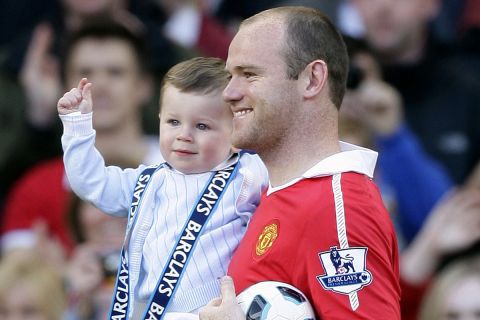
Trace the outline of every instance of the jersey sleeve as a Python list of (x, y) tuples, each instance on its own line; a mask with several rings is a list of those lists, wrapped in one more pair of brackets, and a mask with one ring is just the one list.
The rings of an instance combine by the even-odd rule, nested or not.
[(375, 185), (365, 176), (351, 173), (334, 176), (330, 185), (322, 191), (322, 198), (317, 209), (312, 211), (305, 226), (304, 236), (296, 261), (306, 261), (298, 265), (297, 276), (306, 270), (308, 275), (305, 285), (307, 294), (321, 320), (346, 319), (400, 319), (400, 309), (399, 304), (400, 296), (398, 266), (398, 250), (393, 227)]

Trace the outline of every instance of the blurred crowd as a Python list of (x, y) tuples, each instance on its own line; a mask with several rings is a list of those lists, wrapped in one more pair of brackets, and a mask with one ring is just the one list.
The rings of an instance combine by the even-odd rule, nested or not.
[(97, 132), (97, 147), (109, 164), (125, 167), (158, 163), (163, 159), (158, 150), (158, 111), (159, 89), (163, 74), (174, 64), (194, 56), (227, 57), (229, 43), (242, 19), (267, 8), (288, 5), (302, 5), (318, 8), (328, 15), (344, 35), (350, 57), (350, 71), (345, 98), (340, 113), (340, 135), (342, 140), (371, 148), (379, 152), (376, 180), (395, 226), (401, 250), (402, 319), (475, 319), (480, 317), (480, 146), (480, 0), (72, 0), (0, 0), (0, 277), (0, 319), (30, 319), (33, 313), (37, 319), (104, 319), (110, 303), (126, 221), (105, 215), (70, 192), (64, 173), (56, 104), (61, 95), (85, 76), (94, 83), (94, 126)]

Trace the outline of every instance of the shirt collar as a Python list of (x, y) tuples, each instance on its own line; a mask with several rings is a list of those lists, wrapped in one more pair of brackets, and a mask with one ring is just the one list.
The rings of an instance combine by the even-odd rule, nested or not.
[(355, 172), (366, 175), (371, 178), (373, 178), (378, 153), (372, 150), (345, 142), (339, 141), (341, 151), (322, 160), (305, 172), (302, 176), (275, 188), (270, 185), (267, 191), (267, 195), (290, 186), (303, 179), (327, 176), (345, 172)]
[(341, 152), (332, 155), (324, 159), (308, 170), (301, 176), (304, 178), (308, 178), (333, 175), (334, 174), (346, 172), (355, 172), (366, 175), (373, 179), (375, 166), (377, 161), (378, 153), (369, 149), (344, 142), (340, 141)]
[(240, 159), (240, 155), (237, 153), (233, 153), (229, 155), (229, 156), (226, 160), (221, 163), (214, 168), (209, 171), (212, 172), (222, 170), (236, 163)]

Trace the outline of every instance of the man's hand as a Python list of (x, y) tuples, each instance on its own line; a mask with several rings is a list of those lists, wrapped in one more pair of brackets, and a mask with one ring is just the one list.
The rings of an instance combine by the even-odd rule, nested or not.
[(204, 307), (200, 310), (199, 315), (200, 320), (245, 320), (246, 316), (245, 315), (238, 304), (236, 297), (234, 285), (232, 278), (228, 276), (226, 276), (221, 279), (221, 298), (217, 298), (212, 300)]
[(359, 112), (361, 120), (377, 135), (387, 137), (395, 133), (399, 128), (403, 121), (403, 107), (400, 93), (393, 87), (384, 81), (378, 80), (365, 80), (360, 86), (357, 93), (358, 103), (360, 108)]
[(76, 247), (70, 259), (65, 267), (65, 277), (69, 286), (69, 290), (80, 296), (88, 296), (93, 294), (101, 284), (104, 278), (101, 262), (95, 249), (92, 245), (84, 244)]
[(57, 110), (60, 115), (64, 115), (75, 112), (79, 111), (83, 114), (92, 112), (92, 102), (91, 89), (92, 85), (85, 77), (79, 81), (78, 87), (72, 89), (64, 94), (62, 98), (60, 98), (57, 104)]
[(407, 282), (415, 285), (425, 283), (434, 273), (437, 269), (443, 257), (456, 252), (460, 252), (470, 247), (480, 240), (480, 191), (475, 189), (460, 189), (452, 191), (441, 199), (436, 205), (430, 213), (428, 218), (421, 230), (414, 240), (402, 253), (400, 270), (402, 278)]

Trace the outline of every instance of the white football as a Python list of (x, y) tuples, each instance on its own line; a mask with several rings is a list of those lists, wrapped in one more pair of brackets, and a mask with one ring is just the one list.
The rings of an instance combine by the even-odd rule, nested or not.
[(246, 320), (315, 320), (315, 314), (309, 301), (301, 291), (291, 285), (285, 283), (274, 281), (265, 281), (252, 285), (246, 289), (237, 296), (238, 303), (246, 315)]

